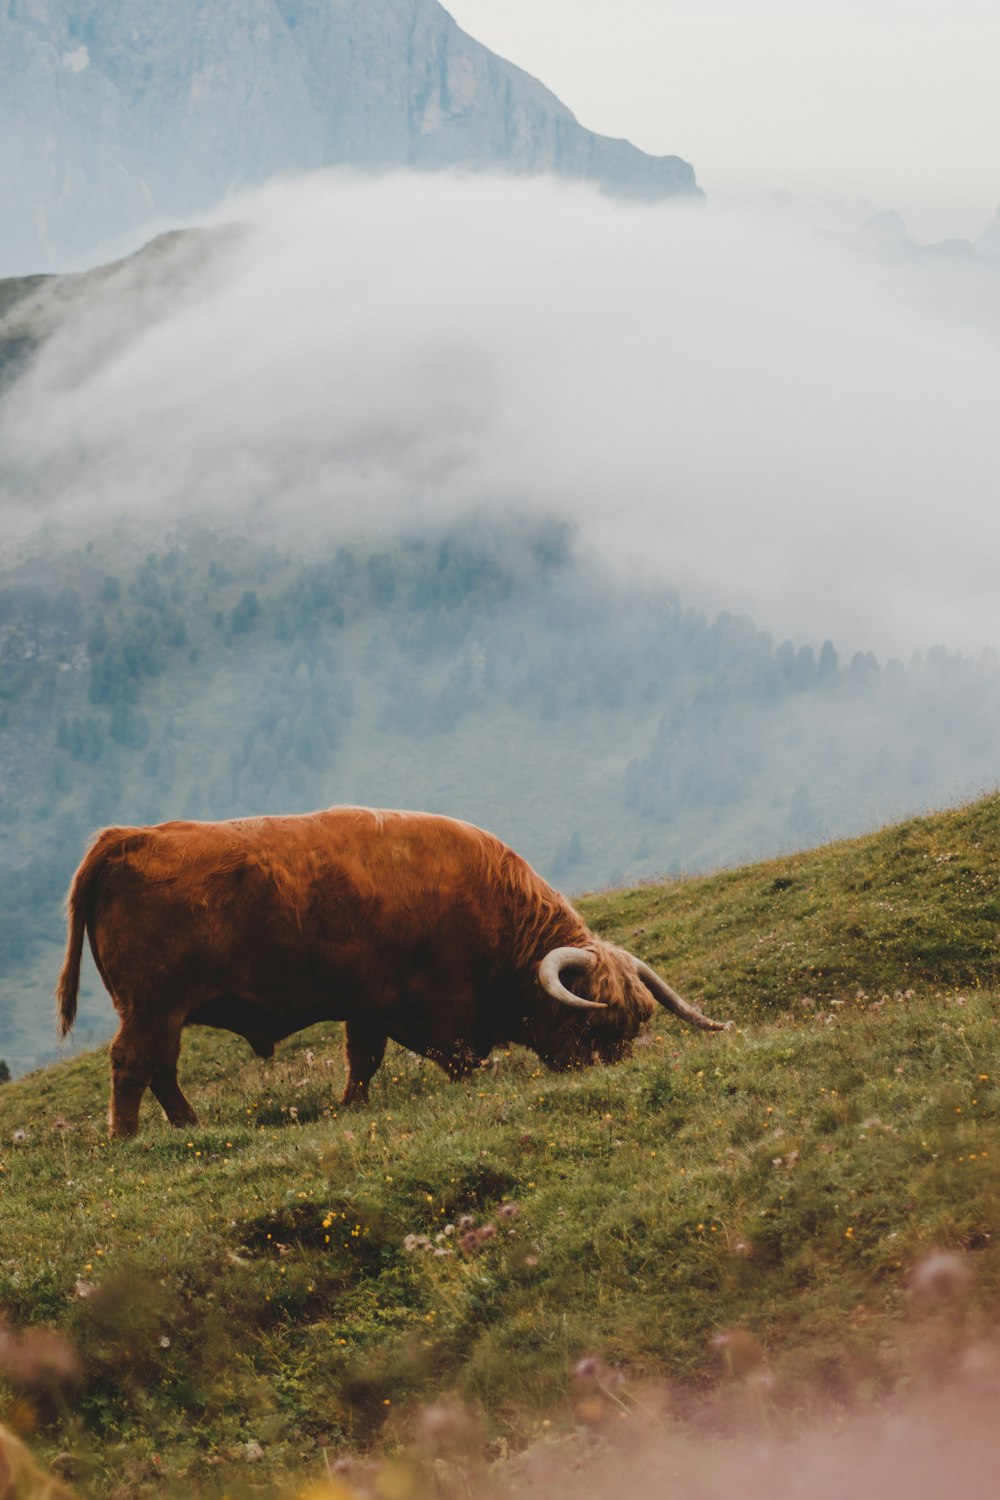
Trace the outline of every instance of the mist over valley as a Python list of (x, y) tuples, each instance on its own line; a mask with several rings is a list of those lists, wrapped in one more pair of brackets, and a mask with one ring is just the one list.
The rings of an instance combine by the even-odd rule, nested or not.
[(271, 541), (376, 526), (434, 523), (485, 508), (557, 515), (580, 525), (587, 546), (646, 581), (667, 583), (697, 607), (745, 611), (776, 636), (903, 656), (938, 644), (975, 653), (998, 641), (991, 559), (996, 543), (997, 452), (990, 436), (1000, 356), (1000, 259), (897, 262), (798, 228), (672, 205), (622, 205), (574, 185), (413, 175), (367, 178), (333, 173), (275, 185), (230, 206), (210, 232), (164, 239), (109, 271), (10, 287), (28, 292), (6, 311), (0, 334), (17, 378), (0, 405), (0, 475), (9, 544), (49, 523), (63, 529), (132, 517), (164, 534), (180, 517), (209, 515)]

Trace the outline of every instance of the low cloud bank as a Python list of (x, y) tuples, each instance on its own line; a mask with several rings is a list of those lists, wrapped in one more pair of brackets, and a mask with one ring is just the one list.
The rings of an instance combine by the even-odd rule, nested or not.
[(180, 514), (233, 520), (265, 535), (370, 533), (492, 505), (571, 516), (594, 552), (676, 587), (686, 602), (746, 611), (778, 634), (905, 654), (938, 642), (972, 651), (1000, 643), (995, 558), (1000, 547), (1000, 453), (994, 437), (1000, 342), (995, 332), (1000, 262), (920, 269), (880, 265), (816, 235), (702, 210), (625, 205), (576, 187), (490, 179), (327, 174), (279, 184), (229, 204), (215, 236), (179, 240), (120, 269), (74, 309), (0, 406), (1, 496), (10, 527), (132, 515), (161, 535)]

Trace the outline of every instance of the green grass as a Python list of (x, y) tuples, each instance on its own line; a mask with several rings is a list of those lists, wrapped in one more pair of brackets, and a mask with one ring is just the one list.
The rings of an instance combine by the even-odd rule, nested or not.
[[(81, 1353), (82, 1377), (72, 1390), (43, 1374), (0, 1386), (0, 1419), (30, 1434), (39, 1454), (79, 1454), (93, 1495), (272, 1493), (284, 1483), (324, 1473), (323, 1452), (402, 1452), (422, 1404), (452, 1397), (476, 1413), (487, 1454), (515, 1451), (574, 1423), (574, 1362), (591, 1353), (625, 1372), (624, 1403), (649, 1380), (697, 1393), (720, 1378), (714, 1334), (738, 1326), (761, 1341), (774, 1377), (773, 1400), (795, 1407), (809, 1390), (848, 1404), (905, 1378), (908, 1268), (934, 1246), (960, 1250), (977, 1271), (966, 1327), (991, 1321), (1000, 1275), (994, 1244), (1000, 1206), (1000, 1082), (995, 855), (997, 800), (859, 840), (705, 880), (587, 899), (592, 923), (659, 964), (676, 985), (737, 1019), (736, 1031), (706, 1038), (663, 1016), (629, 1062), (561, 1077), (544, 1073), (530, 1054), (514, 1051), (467, 1085), (451, 1085), (435, 1067), (391, 1048), (368, 1111), (339, 1111), (343, 1073), (336, 1027), (318, 1028), (284, 1045), (275, 1064), (261, 1067), (234, 1037), (189, 1032), (181, 1072), (203, 1124), (172, 1132), (149, 1102), (137, 1141), (110, 1145), (105, 1132), (106, 1062), (101, 1053), (80, 1057), (0, 1088), (0, 1303), (19, 1330), (58, 1328)], [(406, 1251), (407, 1235), (435, 1238), (466, 1214), (498, 1231), (476, 1251)], [(246, 1443), (259, 1442), (264, 1456), (247, 1471)]]
[(911, 820), (869, 836), (705, 878), (593, 897), (578, 903), (596, 930), (662, 966), (675, 985), (718, 1007), (727, 1004), (741, 1021), (772, 1014), (810, 998), (824, 1001), (850, 999), (860, 987), (871, 1000), (900, 989), (1000, 986), (1000, 797), (992, 796), (956, 811)]

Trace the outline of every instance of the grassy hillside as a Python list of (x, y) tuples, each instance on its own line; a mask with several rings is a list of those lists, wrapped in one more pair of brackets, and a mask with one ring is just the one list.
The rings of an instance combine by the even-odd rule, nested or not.
[(789, 1008), (850, 1002), (875, 1005), (910, 988), (1000, 988), (1000, 797), (992, 796), (957, 811), (905, 821), (874, 835), (691, 881), (642, 888), (585, 899), (579, 905), (598, 932), (628, 947), (642, 948), (648, 959), (670, 971), (678, 984), (718, 1008), (731, 998), (742, 1022)]
[[(450, 1085), (434, 1067), (391, 1048), (367, 1112), (338, 1110), (343, 1077), (337, 1028), (317, 1028), (284, 1045), (275, 1064), (261, 1067), (234, 1038), (189, 1032), (181, 1072), (204, 1123), (189, 1132), (172, 1132), (149, 1104), (137, 1142), (110, 1145), (104, 1132), (106, 1059), (94, 1053), (0, 1087), (0, 1302), (17, 1330), (1, 1351), (0, 1419), (28, 1434), (42, 1456), (68, 1451), (93, 1495), (273, 1495), (322, 1476), (335, 1457), (405, 1453), (431, 1402), (460, 1401), (474, 1424), (476, 1449), (494, 1457), (577, 1427), (638, 1420), (650, 1381), (672, 1384), (675, 1408), (720, 1380), (719, 1332), (742, 1329), (729, 1361), (767, 1359), (773, 1407), (862, 1402), (911, 1374), (909, 1268), (935, 1246), (959, 1251), (976, 1275), (962, 1312), (962, 1337), (994, 1320), (1000, 1269), (994, 1245), (1000, 1200), (996, 841), (1000, 801), (992, 800), (855, 841), (718, 877), (587, 899), (587, 917), (739, 1023), (734, 1032), (706, 1039), (664, 1016), (628, 1063), (567, 1076), (546, 1075), (527, 1052), (507, 1054), (467, 1085)], [(396, 1469), (378, 1492), (405, 1493)], [(40, 1328), (57, 1330), (67, 1344), (40, 1342)], [(439, 1483), (467, 1492), (449, 1469)]]

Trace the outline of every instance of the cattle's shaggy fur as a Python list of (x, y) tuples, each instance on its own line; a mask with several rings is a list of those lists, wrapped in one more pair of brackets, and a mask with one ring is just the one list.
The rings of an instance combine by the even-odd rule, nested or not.
[[(363, 1101), (389, 1038), (435, 1060), (457, 1077), (502, 1043), (524, 1043), (555, 1069), (616, 1060), (624, 1054), (656, 1004), (631, 955), (597, 939), (567, 901), (498, 838), (457, 820), (426, 814), (336, 808), (310, 815), (107, 829), (97, 836), (71, 883), (67, 953), (57, 988), (59, 1028), (66, 1035), (75, 1018), (84, 933), (120, 1018), (112, 1048), (111, 1132), (134, 1134), (142, 1095), (149, 1086), (174, 1125), (190, 1124), (196, 1118), (177, 1081), (176, 1067), (183, 1026), (204, 1023), (244, 1035), (260, 1056), (270, 1056), (281, 1038), (323, 1019), (345, 1021), (348, 1074), (345, 1102)], [(557, 948), (584, 949), (593, 965), (566, 970), (562, 998), (543, 987), (537, 970), (546, 954)], [(663, 987), (659, 1000), (698, 1025), (717, 1027)], [(580, 1009), (570, 1003), (575, 994), (600, 1008)]]

